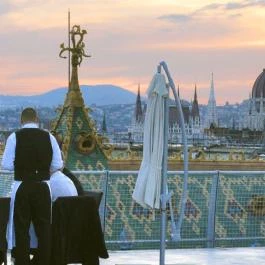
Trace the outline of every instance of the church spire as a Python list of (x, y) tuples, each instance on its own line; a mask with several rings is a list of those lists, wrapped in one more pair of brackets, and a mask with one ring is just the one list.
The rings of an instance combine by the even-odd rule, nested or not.
[(210, 94), (207, 107), (206, 128), (207, 126), (208, 128), (212, 125), (217, 126), (218, 124), (217, 112), (216, 107), (215, 93), (214, 88), (214, 83), (213, 72), (211, 75), (211, 83)]
[(211, 83), (210, 94), (209, 101), (215, 102), (215, 98), (214, 87), (214, 82), (213, 73), (211, 73)]
[(140, 92), (140, 84), (138, 84), (138, 90), (136, 102), (135, 111), (135, 120), (136, 122), (140, 122), (142, 121), (143, 113), (141, 101)]
[(198, 117), (199, 117), (199, 108), (198, 104), (197, 91), (197, 87), (195, 83), (194, 99), (193, 100), (191, 114), (193, 118)]
[(102, 125), (102, 133), (107, 133), (106, 117), (106, 114), (104, 110)]
[(197, 87), (195, 83), (195, 88), (194, 97), (194, 101), (197, 101)]

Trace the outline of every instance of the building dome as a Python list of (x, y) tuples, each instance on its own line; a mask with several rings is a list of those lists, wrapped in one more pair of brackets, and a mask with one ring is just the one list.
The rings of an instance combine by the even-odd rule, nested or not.
[(265, 69), (263, 69), (262, 73), (259, 75), (254, 83), (252, 90), (252, 98), (260, 98), (262, 96), (264, 99), (265, 97)]

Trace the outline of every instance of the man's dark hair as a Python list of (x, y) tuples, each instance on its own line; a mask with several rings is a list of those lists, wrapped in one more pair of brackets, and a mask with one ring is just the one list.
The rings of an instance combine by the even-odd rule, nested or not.
[(38, 120), (38, 116), (36, 111), (32, 108), (26, 108), (22, 111), (21, 116), (21, 121), (22, 123), (29, 122), (37, 122)]

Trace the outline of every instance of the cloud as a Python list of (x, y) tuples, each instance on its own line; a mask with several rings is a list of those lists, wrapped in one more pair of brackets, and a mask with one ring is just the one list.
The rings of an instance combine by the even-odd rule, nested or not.
[(178, 14), (168, 14), (170, 15), (166, 15), (158, 17), (158, 19), (166, 20), (179, 23), (180, 22), (186, 22), (192, 20), (192, 15)]
[(265, 0), (245, 0), (247, 1), (239, 2), (229, 2), (225, 4), (219, 3), (217, 3), (206, 5), (201, 8), (197, 9), (194, 13), (198, 13), (203, 11), (207, 11), (219, 9), (228, 10), (237, 10), (246, 8), (251, 7), (256, 7), (265, 6)]
[[(208, 11), (212, 11), (213, 12), (212, 14), (213, 16), (216, 12), (215, 11), (227, 9), (231, 9), (236, 7), (236, 5), (238, 9), (241, 4), (237, 5), (236, 4), (231, 2), (226, 5), (217, 3), (206, 5), (192, 12), (188, 13), (180, 13), (163, 15), (158, 17), (158, 19), (166, 20), (170, 22), (177, 23), (177, 24), (187, 22), (194, 22), (195, 20), (199, 20), (203, 17), (205, 17), (205, 15)], [(229, 17), (232, 18), (232, 16)]]
[(242, 17), (242, 14), (238, 13), (237, 14), (233, 14), (226, 16), (230, 19), (234, 19), (235, 18)]
[(5, 14), (9, 12), (12, 8), (12, 4), (10, 4), (8, 0), (1, 0), (0, 3), (0, 16)]
[(246, 4), (244, 3), (232, 2), (230, 2), (228, 3), (223, 6), (224, 8), (224, 9), (228, 10), (241, 9), (246, 7)]
[[(21, 9), (25, 8), (29, 6), (35, 5), (36, 6), (41, 4), (41, 2), (45, 3), (44, 2), (43, 0), (37, 0), (33, 1), (29, 0), (0, 0), (0, 16), (3, 15), (7, 15), (5, 14), (10, 13), (15, 11), (15, 12)], [(45, 0), (48, 1), (50, 0)]]
[(230, 2), (224, 5), (224, 9), (229, 10), (234, 10), (246, 8), (251, 7), (256, 7), (265, 6), (265, 1), (263, 0), (254, 1), (252, 0), (248, 0), (241, 3), (237, 2)]
[[(265, 6), (265, 0), (245, 0), (247, 1), (239, 2), (229, 2), (225, 4), (219, 3), (215, 3), (203, 6), (204, 7), (199, 8), (192, 12), (188, 13), (180, 13), (164, 15), (163, 15), (157, 18), (161, 19), (176, 23), (180, 23), (194, 21), (200, 19), (207, 11), (223, 11), (222, 14), (227, 18), (233, 19), (241, 16), (243, 15), (238, 13), (236, 14), (228, 14), (223, 12), (225, 11), (229, 11), (233, 12), (233, 11), (256, 7), (261, 7)], [(215, 12), (213, 14), (214, 17)]]
[(215, 10), (223, 6), (223, 5), (218, 3), (214, 3), (212, 4), (206, 5), (201, 8), (197, 9), (194, 13), (197, 13), (202, 11), (211, 10)]
[(202, 11), (217, 9), (217, 8), (227, 10), (237, 10), (252, 7), (256, 7), (265, 6), (265, 0), (245, 0), (247, 1), (239, 2), (229, 2), (225, 4), (216, 3), (214, 4), (207, 5), (195, 11), (195, 12)]

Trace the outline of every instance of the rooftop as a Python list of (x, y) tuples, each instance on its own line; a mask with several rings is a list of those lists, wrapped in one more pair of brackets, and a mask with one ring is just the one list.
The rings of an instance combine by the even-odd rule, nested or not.
[[(166, 250), (165, 260), (167, 265), (240, 265), (261, 264), (265, 264), (265, 248), (216, 248), (214, 249), (182, 249)], [(159, 250), (139, 250), (137, 251), (113, 251), (109, 252), (110, 258), (106, 260), (101, 259), (100, 262), (101, 265), (159, 265)]]

